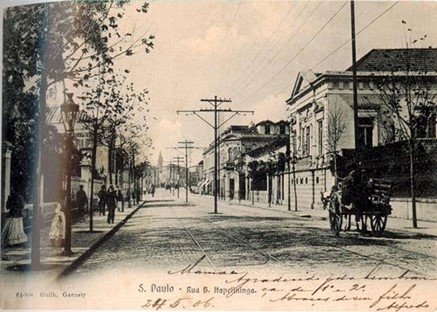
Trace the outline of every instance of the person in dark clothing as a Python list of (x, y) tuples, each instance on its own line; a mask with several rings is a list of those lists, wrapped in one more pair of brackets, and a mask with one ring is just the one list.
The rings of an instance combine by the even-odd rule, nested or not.
[(23, 220), (23, 211), (25, 203), (23, 197), (19, 194), (12, 190), (8, 198), (6, 203), (6, 207), (8, 210), (8, 214), (1, 234), (2, 240), (2, 247), (7, 246), (11, 246), (21, 244), (27, 242), (27, 236), (24, 231)]
[(130, 202), (131, 194), (130, 196), (130, 192), (128, 189), (126, 192), (126, 201)]
[(141, 196), (141, 192), (139, 188), (137, 189), (135, 195), (136, 193), (136, 200), (137, 204), (139, 204)]
[(118, 189), (117, 192), (117, 205), (118, 211), (122, 211), (123, 209), (123, 197), (122, 193), (120, 189)]
[(110, 223), (114, 223), (115, 215), (116, 204), (116, 200), (117, 196), (116, 191), (112, 185), (108, 188), (108, 190), (106, 196), (106, 203), (108, 210), (108, 215), (107, 220), (108, 224)]
[(98, 206), (99, 210), (99, 215), (105, 215), (105, 210), (106, 200), (107, 194), (105, 189), (105, 185), (102, 185), (101, 189), (98, 194), (99, 200)]
[(83, 185), (81, 185), (80, 184), (79, 189), (76, 194), (76, 200), (78, 208), (80, 213), (82, 213), (86, 211), (88, 207), (88, 199), (86, 194), (84, 190), (83, 189)]
[[(352, 206), (355, 212), (355, 216), (357, 228), (357, 230), (365, 231), (365, 228), (362, 214), (364, 206), (368, 203), (367, 192), (369, 183), (369, 179), (366, 174), (362, 174), (365, 172), (356, 164), (352, 164), (349, 170), (349, 174), (344, 178), (342, 185), (342, 202), (344, 205), (348, 205), (352, 204)], [(359, 226), (361, 221), (361, 227)]]

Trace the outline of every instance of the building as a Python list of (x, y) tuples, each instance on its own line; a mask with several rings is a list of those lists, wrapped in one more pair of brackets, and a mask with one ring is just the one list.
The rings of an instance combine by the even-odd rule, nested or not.
[(190, 191), (197, 194), (200, 193), (200, 185), (204, 182), (202, 181), (203, 173), (203, 160), (201, 161), (195, 165), (191, 165), (189, 168), (188, 184)]
[[(409, 134), (402, 130), (405, 108), (398, 118), (386, 110), (386, 104), (391, 95), (383, 89), (384, 83), (388, 85), (395, 81), (421, 81), (426, 87), (429, 97), (435, 97), (437, 89), (436, 81), (437, 73), (437, 49), (374, 49), (356, 62), (357, 77), (358, 137), (355, 143), (354, 126), (353, 79), (352, 67), (342, 71), (329, 71), (322, 73), (305, 72), (299, 73), (290, 96), (286, 101), (290, 115), (290, 141), (292, 156), (295, 161), (294, 178), (290, 180), (295, 184), (299, 199), (299, 205), (313, 207), (320, 204), (320, 193), (330, 188), (334, 183), (330, 162), (333, 155), (339, 153), (344, 149), (370, 148), (404, 140)], [(419, 133), (418, 137), (435, 138), (436, 113), (431, 111), (415, 130)], [(405, 107), (405, 98), (397, 101)]]
[[(226, 129), (220, 136), (218, 141), (219, 147), (218, 177), (219, 193), (220, 198), (231, 200), (236, 199), (250, 199), (250, 189), (248, 177), (247, 160), (246, 154), (253, 150), (267, 145), (273, 142), (281, 139), (288, 138), (289, 134), (288, 123), (285, 121), (273, 122), (269, 120), (265, 120), (251, 126), (241, 125), (233, 125)], [(209, 194), (213, 194), (214, 186), (214, 142), (203, 152), (204, 167), (203, 172), (204, 178), (201, 187), (201, 192)]]
[(247, 178), (246, 191), (248, 199), (254, 202), (265, 202), (269, 204), (282, 204), (288, 194), (286, 190), (287, 181), (286, 176), (287, 155), (289, 155), (289, 136), (281, 136), (274, 139), (265, 145), (252, 150), (243, 155), (244, 170)]

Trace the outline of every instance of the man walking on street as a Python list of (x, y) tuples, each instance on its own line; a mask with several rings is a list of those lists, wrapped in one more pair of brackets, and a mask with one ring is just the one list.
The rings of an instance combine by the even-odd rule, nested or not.
[(84, 190), (83, 189), (83, 185), (81, 185), (80, 184), (79, 189), (76, 194), (76, 200), (79, 211), (82, 214), (88, 210), (88, 199), (86, 194)]
[(105, 189), (105, 185), (102, 185), (101, 189), (98, 194), (99, 200), (98, 206), (99, 208), (99, 215), (105, 215), (105, 209), (106, 199), (107, 195)]
[(111, 184), (106, 195), (106, 199), (108, 210), (107, 224), (108, 223), (114, 223), (115, 215), (116, 204), (116, 200), (117, 196), (116, 191), (112, 185)]

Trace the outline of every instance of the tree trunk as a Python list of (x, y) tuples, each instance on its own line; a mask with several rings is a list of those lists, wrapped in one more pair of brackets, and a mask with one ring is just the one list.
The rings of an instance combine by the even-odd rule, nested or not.
[(296, 178), (296, 174), (295, 165), (293, 161), (292, 165), (293, 177), (293, 181), (294, 197), (294, 201), (295, 211), (297, 211), (298, 202), (297, 195)]
[(43, 192), (43, 177), (41, 163), (43, 144), (42, 133), (46, 123), (46, 108), (47, 86), (47, 79), (45, 70), (43, 69), (41, 81), (39, 103), (39, 119), (36, 120), (37, 124), (35, 131), (35, 135), (37, 148), (35, 158), (34, 180), (33, 183), (33, 206), (32, 229), (31, 266), (32, 270), (39, 270), (41, 264), (40, 259), (40, 240), (41, 218), (41, 195)]
[(96, 169), (96, 162), (97, 142), (98, 126), (97, 121), (93, 126), (93, 144), (92, 149), (91, 170), (91, 182), (89, 198), (89, 204), (90, 210), (89, 208), (90, 218), (90, 227), (89, 231), (93, 233), (93, 215), (94, 209), (93, 205), (94, 183), (94, 173)]
[(413, 228), (417, 228), (417, 224), (416, 205), (416, 195), (415, 188), (416, 190), (415, 179), (415, 144), (414, 139), (411, 138), (410, 141), (410, 186), (411, 194), (412, 212)]

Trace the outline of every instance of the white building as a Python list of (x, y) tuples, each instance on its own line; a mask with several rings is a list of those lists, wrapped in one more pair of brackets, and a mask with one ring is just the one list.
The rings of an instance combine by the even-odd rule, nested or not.
[[(357, 100), (358, 112), (358, 142), (355, 142), (354, 129), (353, 88), (353, 76), (351, 67), (345, 71), (329, 71), (322, 73), (305, 72), (299, 74), (295, 82), (290, 98), (286, 100), (290, 114), (290, 144), (292, 148), (292, 154), (295, 158), (295, 177), (291, 182), (296, 184), (299, 205), (313, 208), (320, 204), (320, 192), (325, 191), (333, 185), (334, 180), (329, 167), (332, 154), (343, 149), (354, 149), (356, 144), (361, 147), (372, 147), (404, 139), (402, 131), (398, 131), (400, 122), (390, 117), (384, 107), (379, 87), (384, 79), (395, 76), (403, 78), (407, 77), (434, 80), (437, 75), (437, 49), (383, 49), (372, 50), (358, 61), (356, 65), (358, 86)], [(431, 114), (426, 123), (416, 130), (425, 133), (427, 137), (436, 138), (435, 127), (436, 121), (435, 114)], [(435, 93), (437, 87), (434, 83), (431, 93)], [(335, 138), (335, 131), (343, 133)]]

